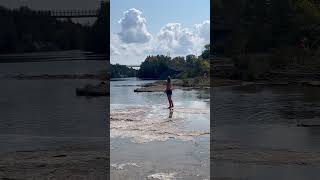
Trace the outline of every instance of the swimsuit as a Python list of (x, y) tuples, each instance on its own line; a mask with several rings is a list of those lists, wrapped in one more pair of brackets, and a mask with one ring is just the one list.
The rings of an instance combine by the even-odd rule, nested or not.
[(170, 90), (166, 90), (166, 94), (168, 95), (172, 95), (172, 90), (168, 89)]

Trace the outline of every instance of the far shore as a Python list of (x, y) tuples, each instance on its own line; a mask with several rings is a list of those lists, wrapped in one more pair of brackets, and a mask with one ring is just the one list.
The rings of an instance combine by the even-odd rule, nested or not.
[[(308, 80), (287, 81), (283, 80), (275, 81), (277, 80), (271, 80), (247, 81), (227, 79), (217, 78), (213, 78), (215, 79), (211, 79), (211, 84), (213, 88), (219, 87), (223, 87), (246, 86), (253, 85), (276, 86), (281, 86), (296, 85), (312, 87), (320, 87), (320, 81)], [(209, 80), (199, 81), (199, 79), (195, 78), (191, 78), (189, 79), (184, 79), (186, 80), (178, 79), (174, 79), (172, 80), (173, 86), (174, 89), (191, 90), (195, 89), (199, 90), (210, 89), (210, 84)], [(158, 80), (158, 81), (151, 83), (146, 84), (134, 90), (134, 92), (163, 92), (164, 90), (165, 84), (165, 80)]]
[[(210, 83), (208, 78), (203, 78), (199, 79), (195, 78), (192, 78), (188, 79), (172, 79), (173, 88), (176, 89), (188, 90), (195, 89), (210, 89)], [(166, 80), (158, 80), (157, 82), (151, 83), (146, 84), (141, 87), (134, 90), (134, 92), (163, 92), (164, 90)]]
[(108, 80), (107, 73), (97, 73), (95, 74), (58, 74), (54, 75), (50, 74), (30, 75), (21, 74), (17, 75), (9, 76), (5, 76), (5, 78), (11, 78), (23, 80), (26, 79), (30, 80), (35, 79), (89, 79), (104, 80)]

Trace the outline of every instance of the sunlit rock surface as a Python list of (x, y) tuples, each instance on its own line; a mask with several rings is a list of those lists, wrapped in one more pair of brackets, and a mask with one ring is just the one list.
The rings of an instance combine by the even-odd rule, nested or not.
[[(161, 108), (160, 113), (153, 109), (149, 107), (145, 107), (132, 107), (120, 109), (112, 109), (110, 118), (111, 136), (113, 138), (118, 137), (129, 138), (133, 142), (140, 143), (144, 143), (154, 141), (165, 141), (169, 139), (173, 139), (185, 141), (193, 140), (195, 137), (209, 134), (209, 131), (188, 129), (184, 127), (185, 123), (186, 116), (194, 114), (209, 114), (209, 109), (181, 108), (176, 108), (173, 110), (167, 110), (167, 114), (161, 113)], [(171, 116), (175, 113), (185, 114), (183, 116)]]

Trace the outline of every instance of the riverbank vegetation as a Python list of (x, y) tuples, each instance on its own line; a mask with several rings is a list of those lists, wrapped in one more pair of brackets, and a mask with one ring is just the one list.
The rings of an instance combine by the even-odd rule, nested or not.
[(223, 27), (223, 31), (213, 30), (213, 34), (216, 33), (218, 37), (214, 37), (213, 52), (215, 56), (223, 56), (233, 61), (234, 69), (232, 76), (227, 78), (241, 79), (246, 80), (273, 79), (281, 77), (289, 78), (289, 74), (294, 74), (298, 77), (292, 77), (296, 79), (302, 74), (306, 74), (318, 73), (320, 69), (320, 5), (318, 1), (310, 0), (267, 0), (263, 1), (259, 0), (245, 0), (241, 1), (233, 0), (228, 1), (216, 0), (215, 5), (216, 27)]
[(155, 79), (160, 80), (150, 84), (147, 84), (141, 88), (135, 89), (135, 92), (162, 92), (165, 85), (165, 80), (169, 75), (173, 78), (172, 82), (175, 88), (184, 89), (208, 89), (210, 86), (210, 64), (209, 59), (210, 49), (210, 45), (205, 45), (203, 51), (200, 56), (196, 56), (192, 54), (188, 55), (185, 57), (180, 56), (172, 58), (168, 56), (160, 55), (152, 56), (148, 56), (145, 60), (141, 65), (137, 73), (137, 77), (142, 78)]
[(209, 76), (210, 68), (209, 55), (210, 49), (210, 45), (206, 45), (201, 55), (198, 57), (192, 54), (185, 56), (187, 57), (180, 56), (172, 58), (172, 57), (161, 55), (152, 56), (148, 56), (145, 60), (141, 65), (137, 75), (140, 78), (165, 79), (169, 75), (173, 78), (185, 79), (188, 78), (194, 78), (199, 76), (203, 76), (205, 77)]
[(130, 68), (125, 65), (121, 65), (117, 64), (113, 65), (111, 64), (110, 72), (111, 76), (111, 78), (119, 78), (136, 77), (137, 75), (137, 70), (136, 70), (132, 68)]
[(172, 58), (173, 57), (161, 55), (148, 56), (141, 65), (139, 70), (135, 70), (124, 65), (115, 64), (110, 66), (111, 78), (136, 77), (143, 79), (156, 79), (161, 80), (144, 87), (135, 92), (145, 92), (162, 91), (163, 87), (164, 80), (169, 76), (174, 79), (173, 83), (175, 87), (184, 88), (206, 88), (210, 87), (210, 64), (209, 60), (210, 48), (210, 44), (204, 46), (204, 49), (199, 57), (192, 54), (185, 56), (187, 57), (180, 56)]
[(56, 19), (45, 13), (39, 13), (26, 7), (21, 7), (17, 9), (9, 9), (0, 6), (0, 22), (1, 26), (0, 31), (0, 53), (15, 53), (34, 52), (43, 51), (66, 50), (72, 50), (76, 49), (101, 53), (106, 53), (108, 46), (107, 38), (109, 26), (109, 19), (108, 15), (109, 7), (109, 1), (106, 1), (100, 10), (100, 15), (92, 25), (85, 25), (71, 21), (70, 19)]

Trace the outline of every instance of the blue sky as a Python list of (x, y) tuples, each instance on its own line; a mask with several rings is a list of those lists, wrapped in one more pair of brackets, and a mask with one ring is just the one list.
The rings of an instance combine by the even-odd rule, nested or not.
[(171, 56), (185, 56), (189, 54), (197, 54), (201, 53), (202, 47), (210, 41), (209, 32), (210, 20), (210, 0), (111, 0), (111, 63), (128, 64), (139, 64), (144, 60), (147, 55), (166, 54), (169, 52)]
[(169, 22), (181, 22), (184, 26), (189, 27), (197, 23), (201, 22), (205, 20), (209, 20), (210, 14), (210, 0), (111, 0), (111, 13), (111, 32), (119, 32), (120, 28), (118, 21), (123, 16), (123, 12), (131, 8), (135, 8), (141, 10), (146, 18), (148, 26), (149, 31), (152, 33), (156, 33), (161, 27)]

